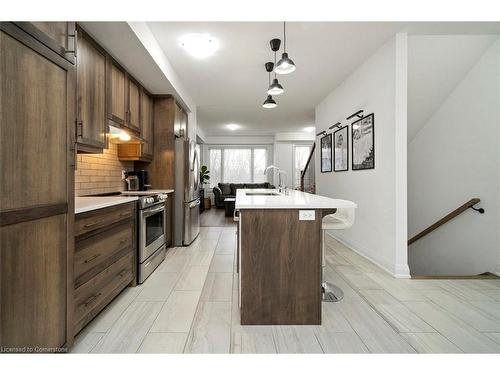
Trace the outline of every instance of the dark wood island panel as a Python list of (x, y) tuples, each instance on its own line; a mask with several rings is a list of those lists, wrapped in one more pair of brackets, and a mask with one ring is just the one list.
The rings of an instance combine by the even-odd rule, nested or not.
[(321, 325), (321, 210), (316, 210), (315, 220), (299, 220), (299, 209), (249, 209), (240, 211), (241, 261), (241, 325), (265, 324), (280, 325)]

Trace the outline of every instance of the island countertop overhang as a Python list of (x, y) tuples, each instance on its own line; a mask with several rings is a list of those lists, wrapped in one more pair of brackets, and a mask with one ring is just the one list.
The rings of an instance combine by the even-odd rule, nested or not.
[[(357, 208), (357, 204), (351, 201), (340, 199), (336, 199), (289, 189), (288, 194), (282, 193), (278, 193), (276, 189), (238, 189), (236, 193), (235, 210), (254, 209), (322, 209)], [(257, 194), (257, 193), (267, 194), (271, 192), (279, 194), (277, 195), (247, 195), (247, 193)]]

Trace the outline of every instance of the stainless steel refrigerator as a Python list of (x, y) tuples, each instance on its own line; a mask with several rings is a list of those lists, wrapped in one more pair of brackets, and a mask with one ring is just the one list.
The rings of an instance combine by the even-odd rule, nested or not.
[(193, 242), (199, 234), (200, 228), (200, 211), (199, 207), (201, 203), (199, 195), (200, 185), (200, 178), (199, 174), (200, 166), (200, 156), (197, 150), (195, 141), (178, 137), (175, 142), (175, 202), (174, 211), (175, 215), (174, 230), (174, 240), (175, 246), (187, 246)]

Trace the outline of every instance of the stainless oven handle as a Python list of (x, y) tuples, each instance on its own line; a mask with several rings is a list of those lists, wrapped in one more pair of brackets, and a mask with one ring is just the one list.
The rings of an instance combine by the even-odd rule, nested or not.
[(189, 208), (193, 208), (200, 204), (201, 203), (200, 199), (197, 199), (197, 200), (191, 203), (190, 202)]
[(160, 207), (152, 209), (148, 209), (142, 210), (142, 214), (145, 216), (151, 216), (149, 215), (154, 214), (165, 210), (165, 206), (163, 205)]

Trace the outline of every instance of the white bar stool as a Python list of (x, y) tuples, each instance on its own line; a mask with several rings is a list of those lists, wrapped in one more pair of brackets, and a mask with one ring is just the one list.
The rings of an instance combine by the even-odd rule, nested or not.
[(349, 228), (354, 224), (355, 214), (355, 208), (338, 208), (334, 214), (326, 215), (322, 220), (322, 299), (326, 302), (339, 302), (344, 296), (343, 291), (337, 286), (324, 280), (324, 272), (326, 264), (325, 234), (326, 230), (340, 230)]

